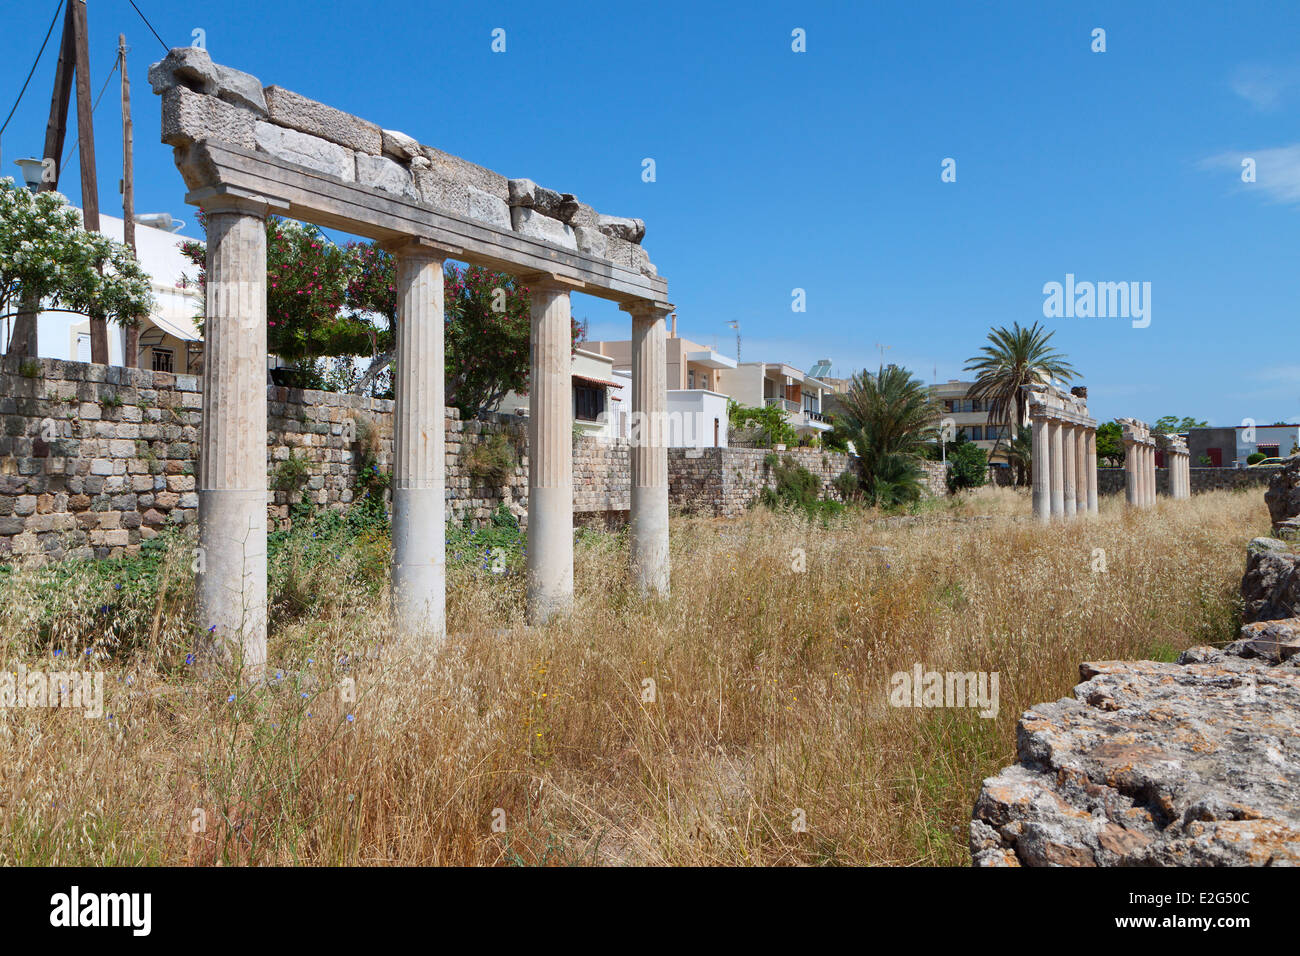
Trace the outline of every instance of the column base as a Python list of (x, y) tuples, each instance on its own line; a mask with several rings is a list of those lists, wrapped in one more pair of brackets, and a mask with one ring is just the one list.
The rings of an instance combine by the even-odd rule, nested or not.
[(445, 638), (445, 486), (429, 488), (393, 488), (393, 506), (392, 535), (393, 559), (391, 578), (393, 624), (401, 638), (439, 643)]
[(221, 665), (238, 663), (246, 679), (261, 679), (267, 658), (267, 494), (265, 490), (202, 490), (198, 492), (199, 546), (197, 580), (197, 602), (201, 632), (199, 648)]
[(544, 624), (553, 617), (571, 612), (573, 605), (573, 493), (571, 488), (529, 488), (527, 550), (527, 622), (532, 625)]
[(666, 485), (658, 487), (632, 487), (630, 502), (630, 559), (632, 579), (642, 594), (651, 593), (667, 597), (670, 587), (669, 526), (668, 489)]

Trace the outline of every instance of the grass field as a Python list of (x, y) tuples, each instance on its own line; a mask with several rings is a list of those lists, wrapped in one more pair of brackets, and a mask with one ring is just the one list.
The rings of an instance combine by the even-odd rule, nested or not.
[[(1098, 518), (1043, 528), (1030, 521), (1027, 495), (1006, 489), (984, 491), (901, 518), (856, 510), (822, 524), (760, 508), (735, 521), (674, 520), (672, 600), (643, 602), (627, 586), (625, 537), (596, 531), (579, 534), (573, 617), (538, 630), (524, 626), (519, 541), (506, 529), (452, 536), (447, 645), (433, 653), (394, 646), (387, 611), (385, 533), (325, 518), (273, 541), (270, 684), (199, 683), (188, 659), (193, 589), (188, 542), (167, 539), (136, 560), (0, 573), (0, 635), (5, 663), (53, 672), (75, 660), (107, 674), (104, 719), (61, 709), (15, 709), (0, 717), (0, 862), (27, 864), (808, 864), (967, 864), (966, 827), (979, 782), (1014, 758), (1016, 720), (1023, 708), (1069, 694), (1082, 659), (1174, 656), (1185, 646), (1233, 639), (1245, 542), (1269, 527), (1260, 493), (1216, 492), (1134, 513), (1108, 497)], [(916, 665), (928, 670), (999, 673), (999, 713), (889, 706), (890, 675)], [(507, 574), (485, 569), (483, 547), (505, 549)]]

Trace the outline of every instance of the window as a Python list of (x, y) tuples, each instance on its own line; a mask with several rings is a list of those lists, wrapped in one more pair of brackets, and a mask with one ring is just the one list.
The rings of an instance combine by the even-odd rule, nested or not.
[(173, 350), (154, 347), (151, 349), (152, 355), (152, 370), (156, 371), (169, 373), (174, 371), (174, 355)]
[(606, 403), (606, 391), (604, 387), (591, 385), (575, 381), (573, 385), (573, 413), (576, 420), (593, 422), (598, 420), (601, 414), (605, 411)]
[(1007, 426), (1003, 425), (988, 425), (985, 429), (985, 436), (986, 440), (1006, 439), (1007, 435)]

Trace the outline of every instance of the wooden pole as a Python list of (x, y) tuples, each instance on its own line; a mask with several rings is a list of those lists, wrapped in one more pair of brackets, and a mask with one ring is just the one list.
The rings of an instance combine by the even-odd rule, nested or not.
[[(100, 223), (92, 115), (93, 109), (89, 63), (86, 6), (85, 0), (69, 0), (73, 18), (79, 152), (84, 227), (87, 231), (100, 232)], [(108, 365), (107, 321), (103, 315), (92, 312), (89, 319), (91, 339), (91, 362)]]
[[(127, 68), (127, 49), (124, 35), (119, 35), (119, 67), (121, 74), (121, 87), (123, 126), (123, 176), (122, 183), (124, 230), (124, 241), (138, 260), (136, 241), (134, 215), (133, 162), (133, 124), (131, 114), (129, 74)], [(124, 365), (129, 368), (138, 367), (139, 338), (141, 321), (137, 316), (125, 329)]]

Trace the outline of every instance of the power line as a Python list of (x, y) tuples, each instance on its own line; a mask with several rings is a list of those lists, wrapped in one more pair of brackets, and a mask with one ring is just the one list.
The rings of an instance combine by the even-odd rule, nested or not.
[(4, 132), (17, 109), (28, 87), (36, 69), (42, 57), (63, 6), (63, 0), (59, 0), (55, 13), (43, 42), (12, 109), (0, 129), (0, 136)]
[(158, 41), (163, 47), (165, 52), (170, 52), (170, 50), (149, 21), (133, 0), (129, 0), (130, 4), (153, 34)]

